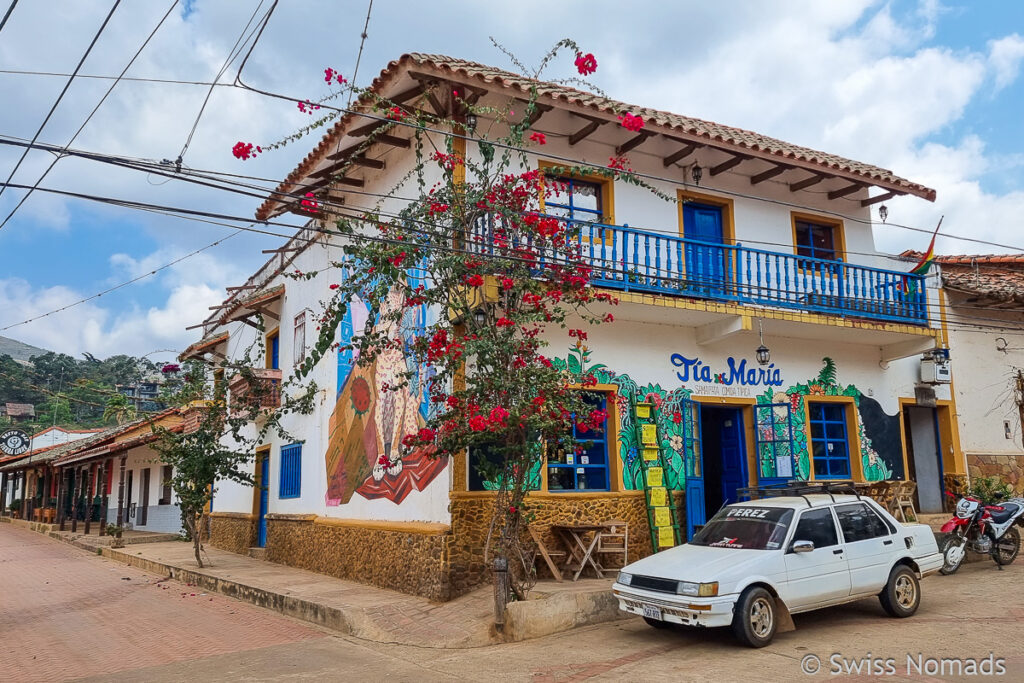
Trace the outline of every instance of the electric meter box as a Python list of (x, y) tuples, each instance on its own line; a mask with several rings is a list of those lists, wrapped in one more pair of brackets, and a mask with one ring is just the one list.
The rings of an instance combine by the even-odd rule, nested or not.
[(920, 368), (921, 382), (928, 384), (947, 384), (951, 382), (951, 373), (949, 361), (936, 361), (932, 359), (922, 359)]

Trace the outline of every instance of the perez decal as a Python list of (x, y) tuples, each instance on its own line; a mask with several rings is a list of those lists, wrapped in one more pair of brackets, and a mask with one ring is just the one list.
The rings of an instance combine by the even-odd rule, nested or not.
[(769, 511), (768, 508), (730, 508), (727, 517), (765, 518), (767, 517)]

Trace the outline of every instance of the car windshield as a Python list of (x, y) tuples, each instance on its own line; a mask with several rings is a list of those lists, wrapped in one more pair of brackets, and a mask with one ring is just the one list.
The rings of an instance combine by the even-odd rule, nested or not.
[(694, 545), (743, 549), (774, 550), (782, 547), (793, 516), (793, 510), (788, 508), (746, 505), (740, 504), (727, 506), (719, 511), (690, 542)]

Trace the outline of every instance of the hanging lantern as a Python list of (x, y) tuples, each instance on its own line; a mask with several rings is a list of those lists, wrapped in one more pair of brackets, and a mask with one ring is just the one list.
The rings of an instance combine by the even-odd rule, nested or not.
[(885, 223), (887, 219), (888, 215), (888, 209), (886, 205), (882, 204), (879, 208), (879, 216), (882, 222)]
[(701, 180), (703, 171), (699, 164), (695, 164), (691, 170), (691, 174), (694, 184), (699, 185)]

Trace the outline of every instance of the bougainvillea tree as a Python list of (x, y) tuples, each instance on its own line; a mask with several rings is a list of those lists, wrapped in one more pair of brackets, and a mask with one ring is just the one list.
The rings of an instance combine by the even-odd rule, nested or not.
[[(542, 213), (542, 199), (568, 190), (551, 178), (595, 174), (637, 182), (624, 158), (610, 158), (607, 166), (569, 166), (551, 169), (547, 177), (532, 164), (525, 150), (547, 144), (546, 134), (531, 129), (537, 95), (501, 106), (476, 106), (454, 89), (449, 116), (426, 113), (416, 101), (396, 105), (367, 90), (358, 92), (384, 125), (366, 138), (366, 145), (398, 126), (413, 132), (413, 161), (408, 172), (373, 210), (358, 213), (307, 195), (300, 205), (310, 213), (334, 219), (330, 229), (344, 256), (332, 263), (333, 284), (319, 320), (319, 341), (297, 374), (307, 374), (329, 351), (346, 350), (364, 367), (391, 353), (406, 359), (393, 384), (383, 387), (382, 409), (388, 409), (387, 392), (405, 391), (410, 382), (421, 383), (432, 407), (423, 427), (403, 440), (404, 455), (415, 452), (437, 458), (474, 454), (470, 461), (496, 490), (487, 553), (507, 562), (513, 594), (523, 596), (533, 582), (533, 548), (525, 527), (530, 518), (528, 491), (535, 488), (546, 451), (578, 448), (571, 435), (604, 425), (607, 415), (586, 402), (580, 390), (596, 384), (596, 378), (573, 376), (559, 370), (544, 353), (551, 340), (585, 343), (595, 324), (613, 322), (614, 297), (591, 286), (596, 264), (584, 255), (584, 241), (575, 223)], [(561, 50), (572, 50), (580, 77), (595, 72), (598, 60), (564, 39), (545, 56), (539, 69), (530, 71), (514, 60), (534, 80)], [(370, 307), (365, 328), (339, 343), (336, 329), (355, 299)], [(330, 113), (281, 142), (254, 148), (260, 152), (294, 140), (332, 119)], [(644, 127), (643, 118), (624, 111), (619, 121), (631, 132)], [(382, 454), (378, 466), (389, 471), (400, 465), (403, 453)], [(433, 314), (412, 326), (410, 311), (424, 307)], [(252, 144), (238, 143), (235, 155), (244, 158), (254, 153)], [(486, 132), (467, 123), (470, 118), (488, 121)], [(313, 115), (312, 101), (301, 101), (300, 110)], [(330, 84), (337, 72), (324, 71)]]

